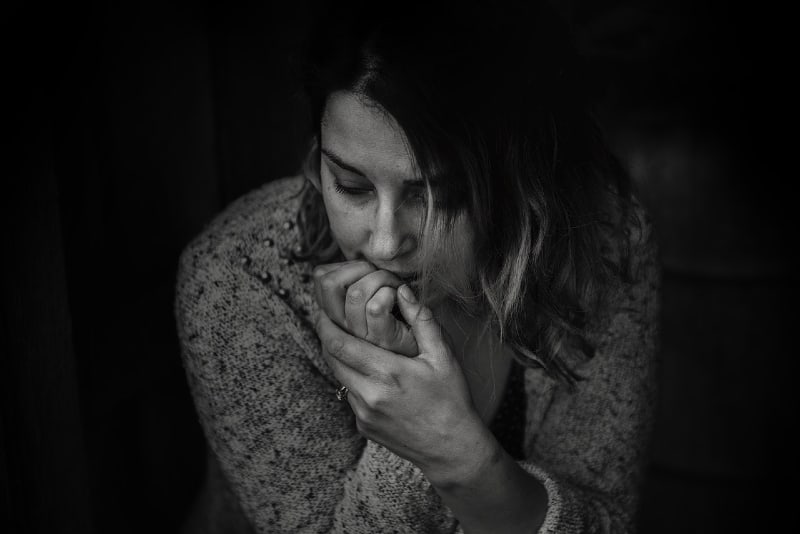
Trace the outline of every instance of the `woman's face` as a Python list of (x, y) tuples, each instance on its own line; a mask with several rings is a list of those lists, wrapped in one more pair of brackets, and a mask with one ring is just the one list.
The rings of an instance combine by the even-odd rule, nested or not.
[(393, 118), (378, 108), (368, 105), (364, 99), (350, 92), (338, 91), (329, 97), (322, 120), (320, 145), (321, 155), (320, 171), (321, 189), (333, 237), (348, 260), (365, 259), (379, 268), (394, 272), (402, 278), (413, 278), (419, 271), (418, 235), (426, 209), (425, 184), (414, 172), (413, 161), (409, 153), (402, 130)]

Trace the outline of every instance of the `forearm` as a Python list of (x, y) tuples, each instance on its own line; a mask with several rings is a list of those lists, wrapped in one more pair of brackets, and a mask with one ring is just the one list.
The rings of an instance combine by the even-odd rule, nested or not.
[(500, 445), (484, 426), (479, 438), (472, 440), (460, 472), (432, 472), (428, 476), (431, 483), (444, 502), (457, 518), (466, 534), (485, 533), (533, 533), (538, 531), (546, 515), (548, 498), (544, 486), (520, 466)]

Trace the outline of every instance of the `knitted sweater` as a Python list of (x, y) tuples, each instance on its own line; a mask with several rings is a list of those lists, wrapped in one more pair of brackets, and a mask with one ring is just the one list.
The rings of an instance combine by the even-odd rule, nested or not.
[[(194, 512), (192, 532), (277, 532), (398, 533), (461, 532), (460, 525), (416, 466), (358, 434), (349, 404), (335, 400), (336, 380), (323, 358), (311, 318), (316, 309), (310, 265), (292, 261), (290, 251), (299, 238), (294, 223), (303, 178), (293, 177), (271, 182), (234, 202), (188, 245), (181, 257), (177, 284), (176, 315), (184, 365), (196, 407), (209, 447), (209, 469), (201, 503)], [(636, 207), (642, 225), (629, 229), (633, 280), (615, 291), (605, 311), (593, 322), (590, 337), (597, 348), (595, 356), (576, 367), (582, 379), (573, 390), (548, 376), (541, 368), (524, 370), (524, 425), (521, 466), (543, 483), (549, 496), (546, 517), (540, 532), (625, 532), (632, 529), (655, 400), (655, 356), (659, 275), (652, 233), (640, 207)]]

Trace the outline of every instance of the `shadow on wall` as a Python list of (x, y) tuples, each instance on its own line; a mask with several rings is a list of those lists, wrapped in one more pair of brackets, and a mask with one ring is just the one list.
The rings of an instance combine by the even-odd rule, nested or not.
[[(52, 38), (30, 46), (31, 58), (18, 58), (20, 78), (41, 82), (23, 101), (20, 135), (35, 148), (17, 155), (22, 169), (6, 197), (5, 227), (14, 229), (10, 246), (21, 251), (7, 260), (16, 277), (4, 279), (4, 352), (13, 355), (3, 365), (3, 427), (23, 430), (3, 437), (3, 498), (15, 512), (9, 521), (21, 531), (176, 532), (202, 480), (205, 449), (180, 364), (172, 314), (174, 273), (179, 251), (223, 205), (265, 181), (295, 172), (306, 127), (289, 60), (306, 30), (310, 0), (277, 9), (265, 3), (245, 8), (138, 4), (63, 8), (44, 21), (42, 13), (13, 13)], [(792, 421), (783, 392), (787, 386), (785, 332), (789, 332), (791, 273), (775, 191), (757, 154), (763, 143), (758, 134), (768, 128), (749, 105), (758, 99), (753, 49), (739, 31), (745, 16), (683, 2), (559, 2), (606, 85), (600, 116), (656, 222), (664, 261), (661, 399), (641, 518), (642, 532), (729, 532), (747, 528), (762, 531), (778, 514), (777, 489), (796, 471), (795, 446), (779, 433), (781, 422)], [(65, 335), (52, 336), (51, 322)]]

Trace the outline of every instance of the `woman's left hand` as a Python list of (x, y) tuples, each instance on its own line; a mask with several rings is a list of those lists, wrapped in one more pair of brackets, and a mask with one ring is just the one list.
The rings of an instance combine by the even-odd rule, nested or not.
[(419, 349), (417, 357), (407, 357), (388, 351), (349, 333), (333, 322), (323, 310), (319, 313), (315, 327), (322, 343), (323, 353), (338, 380), (349, 389), (347, 398), (354, 412), (359, 433), (379, 443), (418, 466), (434, 484), (437, 479), (445, 482), (466, 478), (483, 460), (480, 455), (486, 442), (486, 429), (473, 405), (465, 377), (431, 310), (419, 303), (408, 285), (399, 288), (398, 307), (412, 331)]

